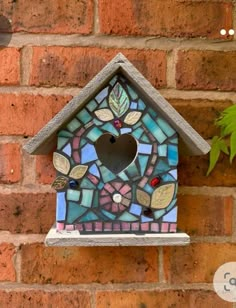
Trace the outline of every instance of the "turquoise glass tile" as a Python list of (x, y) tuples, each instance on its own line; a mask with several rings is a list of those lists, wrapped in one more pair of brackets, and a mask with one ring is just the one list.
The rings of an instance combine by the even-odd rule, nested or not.
[(90, 112), (94, 111), (97, 107), (98, 105), (96, 101), (95, 100), (91, 100), (86, 106)]
[[(177, 198), (176, 198), (173, 200), (172, 201), (165, 210), (165, 212), (167, 212), (171, 210), (176, 204), (177, 200)], [(177, 190), (177, 186), (176, 189), (175, 194), (176, 196)]]
[(100, 191), (104, 186), (104, 183), (100, 182), (99, 183), (97, 186), (97, 187)]
[(87, 145), (87, 141), (85, 139), (81, 139), (80, 143), (80, 147), (83, 147), (86, 143)]
[(63, 137), (58, 137), (57, 140), (57, 149), (61, 149), (68, 141), (70, 139)]
[(101, 91), (99, 92), (95, 98), (98, 103), (100, 103), (102, 100), (103, 102), (103, 100), (108, 94), (108, 87), (105, 88)]
[(117, 217), (116, 216), (109, 212), (105, 210), (101, 210), (102, 213), (107, 217), (112, 220), (113, 220)]
[(98, 220), (98, 216), (94, 213), (90, 211), (84, 215), (79, 221), (80, 222), (85, 222)]
[(173, 176), (172, 176), (169, 174), (165, 174), (163, 175), (162, 176), (162, 180), (166, 182), (175, 182), (176, 181)]
[(98, 159), (96, 151), (94, 146), (90, 144), (86, 144), (81, 150), (81, 163), (83, 164), (89, 162), (94, 161)]
[(138, 128), (134, 131), (132, 132), (132, 136), (133, 136), (137, 139), (139, 139), (143, 133), (144, 132), (143, 128), (140, 127)]
[(165, 214), (165, 210), (161, 209), (163, 210), (158, 210), (154, 212), (154, 215), (155, 219), (159, 219), (161, 217)]
[(98, 168), (96, 164), (94, 164), (89, 168), (89, 172), (93, 175), (99, 178), (100, 178), (100, 174)]
[(99, 107), (100, 109), (108, 107), (107, 99), (104, 99), (102, 103), (101, 103)]
[(138, 204), (132, 203), (129, 210), (130, 213), (135, 215), (140, 216), (142, 211), (142, 207)]
[(143, 176), (145, 172), (149, 158), (149, 156), (139, 155), (138, 156), (138, 160), (140, 168), (141, 174)]
[(117, 175), (119, 176), (121, 180), (126, 181), (130, 180), (129, 179), (125, 172), (123, 171), (122, 171)]
[(109, 82), (112, 87), (116, 82), (118, 77), (117, 75), (116, 75), (109, 81), (111, 82)]
[(87, 209), (82, 207), (78, 205), (78, 203), (73, 202), (69, 202), (68, 206), (67, 219), (67, 223), (71, 224), (72, 223), (81, 216), (87, 211)]
[(92, 120), (92, 118), (90, 114), (88, 113), (86, 109), (82, 109), (77, 115), (77, 118), (84, 124), (85, 124)]
[(100, 126), (104, 123), (100, 121), (96, 118), (93, 118), (93, 122), (96, 126)]
[(107, 123), (105, 124), (104, 124), (101, 128), (106, 131), (109, 132), (114, 135), (117, 136), (120, 134), (118, 132), (111, 123)]
[(100, 168), (101, 175), (104, 183), (106, 183), (115, 179), (116, 177), (116, 175), (115, 175), (108, 169), (106, 167), (102, 165), (103, 166), (98, 167)]
[(170, 143), (178, 144), (178, 139), (179, 138), (175, 137), (170, 139)]
[(140, 140), (147, 143), (150, 143), (150, 141), (146, 134), (143, 134), (143, 135)]
[(66, 214), (66, 207), (65, 192), (57, 192), (57, 200), (56, 215), (56, 219), (57, 221), (61, 221), (65, 220)]
[(143, 144), (139, 143), (138, 146), (138, 153), (145, 154), (151, 154), (152, 150), (152, 145), (148, 144)]
[(138, 101), (138, 110), (144, 110), (146, 107), (145, 103), (140, 99)]
[(81, 205), (82, 205), (86, 207), (91, 207), (93, 198), (93, 190), (86, 189), (82, 189), (82, 196)]
[(150, 115), (154, 118), (158, 117), (157, 116), (156, 110), (155, 112), (152, 108), (149, 108), (148, 111)]
[(121, 128), (120, 131), (121, 134), (126, 134), (132, 132), (132, 129), (130, 128)]
[(173, 136), (176, 132), (165, 120), (161, 118), (157, 118), (157, 120), (156, 120), (159, 126), (165, 134), (169, 137)]
[(118, 220), (123, 221), (129, 222), (136, 221), (139, 219), (135, 216), (126, 211), (118, 218)]
[(99, 128), (95, 127), (91, 129), (87, 135), (87, 139), (88, 138), (92, 141), (94, 142), (103, 134), (101, 130)]
[(176, 222), (177, 220), (177, 207), (174, 207), (173, 209), (163, 216), (163, 221), (166, 222)]
[(167, 155), (167, 145), (165, 144), (161, 144), (163, 145), (160, 145), (156, 148), (158, 148), (158, 155), (162, 157), (166, 157)]
[(136, 92), (129, 86), (127, 84), (128, 92), (129, 93), (131, 98), (134, 100), (137, 98), (138, 98), (138, 96)]
[(71, 156), (72, 149), (71, 148), (71, 144), (70, 143), (66, 145), (62, 150), (62, 152), (63, 152), (69, 156)]
[(163, 173), (168, 171), (170, 168), (170, 167), (165, 161), (161, 160), (160, 159), (155, 167), (155, 172), (158, 176), (159, 173)]
[(96, 187), (89, 179), (85, 178), (83, 178), (80, 184), (80, 187), (83, 188), (91, 189), (95, 189)]
[(168, 160), (170, 165), (172, 166), (176, 166), (178, 163), (178, 147), (174, 145), (168, 145)]
[(79, 201), (80, 197), (80, 191), (71, 189), (68, 189), (67, 192), (67, 200), (72, 201)]
[(78, 129), (81, 125), (81, 124), (77, 119), (73, 119), (67, 126), (67, 129), (72, 132), (73, 132)]
[(154, 190), (149, 184), (146, 184), (143, 188), (147, 193), (152, 194)]
[(150, 114), (147, 114), (143, 116), (142, 120), (147, 129), (149, 130), (159, 143), (163, 143), (167, 138), (167, 137), (159, 127), (156, 123), (149, 115)]
[(61, 130), (58, 134), (59, 137), (69, 137), (67, 138), (72, 137), (73, 137), (73, 134), (65, 130)]
[(142, 223), (149, 222), (153, 221), (153, 219), (149, 217), (141, 215), (141, 221)]
[(133, 126), (133, 130), (134, 130), (141, 126), (142, 124), (140, 120), (139, 122), (138, 122), (134, 125)]
[(131, 102), (130, 109), (131, 109), (135, 110), (138, 109), (138, 104), (135, 102)]
[(135, 163), (135, 162), (131, 163), (126, 169), (126, 173), (128, 173), (128, 176), (131, 178), (133, 178), (140, 175), (139, 169), (137, 167)]

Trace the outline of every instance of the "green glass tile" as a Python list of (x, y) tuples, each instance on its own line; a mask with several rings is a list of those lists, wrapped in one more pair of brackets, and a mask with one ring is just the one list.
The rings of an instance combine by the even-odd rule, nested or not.
[(151, 118), (149, 114), (145, 114), (147, 115), (143, 116), (142, 120), (144, 124), (147, 128), (157, 140), (159, 143), (163, 143), (167, 138), (167, 137), (162, 131), (152, 118)]
[(125, 211), (125, 212), (117, 219), (121, 221), (130, 222), (137, 221), (138, 219), (137, 217), (133, 215), (128, 212)]
[(140, 173), (135, 163), (136, 162), (131, 163), (126, 169), (126, 173), (128, 173), (128, 176), (131, 178), (133, 178), (140, 175)]
[(117, 217), (115, 215), (111, 214), (112, 213), (105, 211), (107, 210), (101, 210), (102, 213), (107, 217), (112, 220), (113, 220)]
[(150, 141), (146, 134), (144, 133), (142, 137), (141, 136), (140, 140), (146, 143), (150, 143)]
[(99, 183), (97, 186), (97, 187), (100, 191), (104, 186), (104, 183), (100, 182)]
[(117, 136), (120, 134), (118, 132), (111, 123), (107, 123), (105, 124), (104, 124), (101, 128), (106, 131), (109, 132), (114, 135)]
[(158, 148), (158, 155), (162, 157), (166, 157), (167, 155), (167, 145), (165, 144), (161, 145), (159, 145)]
[(68, 206), (67, 217), (67, 223), (71, 224), (72, 223), (81, 216), (87, 211), (87, 209), (82, 207), (78, 205), (78, 203), (73, 202), (69, 202)]
[(98, 216), (93, 213), (93, 212), (90, 211), (84, 215), (79, 221), (80, 222), (85, 222), (98, 220)]
[(92, 141), (94, 142), (103, 134), (101, 130), (99, 128), (95, 127), (91, 129), (87, 135), (87, 139), (88, 138)]
[(96, 117), (95, 119), (94, 117), (93, 122), (96, 126), (100, 126), (104, 123), (100, 121), (99, 121)]
[(129, 97), (124, 87), (118, 82), (117, 82), (112, 89), (109, 95), (109, 103), (110, 107), (115, 115), (118, 117), (120, 117), (128, 110), (130, 103)]
[(96, 190), (94, 194), (94, 198), (93, 205), (94, 209), (96, 207), (98, 207), (99, 203), (99, 192)]
[(80, 142), (80, 147), (82, 147), (88, 142), (84, 139), (81, 139)]
[(86, 106), (90, 112), (94, 111), (97, 107), (98, 105), (96, 101), (95, 100), (91, 100)]
[(129, 86), (127, 84), (128, 92), (133, 100), (136, 100), (134, 99), (138, 98), (138, 96), (136, 92)]
[(174, 138), (172, 138), (168, 141), (170, 141), (170, 143), (178, 144), (178, 138), (176, 137)]
[(157, 116), (156, 110), (155, 112), (152, 108), (149, 108), (148, 111), (149, 114), (154, 118), (158, 117)]
[(104, 108), (108, 107), (107, 99), (103, 99), (105, 100), (99, 105), (100, 108), (98, 109), (102, 108)]
[(158, 210), (153, 212), (154, 214), (155, 219), (159, 219), (161, 217), (165, 214), (165, 210)]
[(60, 132), (59, 130), (58, 136), (61, 137), (69, 137), (67, 138), (72, 137), (73, 137), (73, 134), (72, 133), (65, 130), (61, 130)]
[(154, 190), (149, 184), (146, 184), (143, 188), (147, 193), (152, 194)]
[(57, 149), (60, 149), (68, 142), (69, 138), (62, 137), (58, 137), (57, 140)]
[(77, 118), (84, 124), (85, 124), (92, 120), (92, 118), (90, 114), (88, 113), (86, 109), (82, 109), (77, 115)]
[(176, 132), (165, 120), (161, 118), (157, 118), (157, 120), (156, 120), (159, 126), (165, 134), (169, 137), (173, 136)]
[(116, 82), (118, 78), (118, 76), (116, 75), (109, 81), (111, 82), (109, 82), (112, 87)]
[(89, 179), (85, 178), (83, 178), (80, 184), (80, 187), (83, 188), (91, 189), (95, 189), (96, 187)]
[(69, 189), (67, 191), (67, 200), (72, 201), (79, 201), (80, 197), (80, 191)]
[(138, 110), (144, 110), (146, 107), (145, 103), (140, 99), (138, 101)]
[(82, 198), (81, 205), (85, 206), (86, 207), (91, 207), (93, 198), (93, 190), (83, 189), (82, 190)]
[(117, 175), (124, 181), (128, 181), (129, 179), (124, 171), (122, 171)]
[(133, 127), (134, 130), (141, 126), (142, 125), (141, 121), (140, 121), (136, 123)]
[(102, 178), (104, 183), (106, 183), (115, 179), (116, 177), (116, 175), (115, 175), (108, 169), (104, 166), (103, 165), (99, 167)]
[(140, 138), (144, 131), (142, 128), (140, 128), (136, 129), (136, 130), (132, 132), (132, 136), (133, 136), (138, 139)]
[(139, 155), (138, 156), (138, 160), (141, 172), (142, 177), (143, 176), (145, 172), (149, 158), (149, 156)]
[(81, 124), (77, 119), (73, 119), (67, 126), (67, 129), (72, 132), (73, 132), (78, 129), (81, 125)]

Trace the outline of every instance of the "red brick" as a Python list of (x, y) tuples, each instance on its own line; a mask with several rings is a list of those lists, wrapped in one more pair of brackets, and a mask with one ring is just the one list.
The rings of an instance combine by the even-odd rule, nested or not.
[(233, 204), (233, 198), (231, 197), (210, 196), (198, 195), (178, 195), (178, 227), (190, 235), (205, 236), (217, 236), (232, 235), (232, 226)]
[(0, 246), (0, 281), (10, 281), (14, 282), (16, 279), (15, 269), (14, 266), (13, 262), (13, 258), (15, 254), (15, 247), (11, 244), (5, 243), (1, 243)]
[(128, 0), (112, 0), (99, 0), (99, 13), (100, 31), (107, 34), (130, 35), (154, 35), (172, 37), (195, 37), (200, 36), (212, 38), (223, 38), (220, 34), (220, 29), (230, 29), (232, 26), (232, 3), (228, 3), (215, 1), (208, 2), (204, 1), (152, 0), (147, 1), (143, 0), (136, 1)]
[(115, 49), (88, 48), (82, 47), (35, 47), (33, 50), (33, 55), (31, 67), (31, 71), (30, 84), (37, 86), (77, 86), (84, 87), (118, 52), (122, 52), (144, 75), (155, 87), (162, 87), (166, 85), (166, 52), (158, 50)]
[(1, 156), (0, 165), (0, 183), (10, 184), (13, 183), (20, 181), (21, 177), (21, 152), (20, 145), (16, 143), (6, 143), (4, 144), (0, 144), (0, 158)]
[(204, 139), (209, 139), (214, 136), (219, 134), (219, 129), (215, 126), (215, 121), (219, 116), (222, 111), (233, 103), (232, 101), (228, 100), (222, 101), (224, 100), (218, 100), (196, 99), (182, 100), (184, 99), (169, 99), (169, 101), (173, 106), (189, 123)]
[[(236, 251), (236, 244), (230, 243), (196, 243), (188, 246), (182, 247), (169, 247), (164, 248), (164, 266), (165, 274), (166, 278), (169, 283), (212, 283), (214, 274), (218, 268), (223, 264), (227, 262), (231, 262), (235, 261)], [(221, 217), (217, 218), (221, 220)]]
[(200, 307), (204, 308), (209, 307), (209, 308), (218, 307), (232, 307), (231, 303), (224, 301), (214, 292), (209, 290), (179, 290), (166, 290), (140, 291), (136, 290), (124, 291), (98, 291), (96, 298), (96, 308), (103, 308), (107, 307), (114, 308), (165, 308), (169, 307), (182, 308), (196, 308)]
[(202, 156), (180, 156), (179, 171), (179, 181), (180, 185), (191, 186), (225, 186), (231, 187), (236, 186), (236, 175), (235, 171), (236, 165), (236, 160), (235, 158), (231, 166), (229, 162), (229, 157), (224, 154), (221, 155), (219, 160), (216, 166), (210, 175), (207, 178), (206, 174), (209, 164), (209, 154)]
[(1, 66), (0, 74), (0, 85), (18, 85), (20, 81), (20, 53), (18, 49), (14, 48), (5, 48), (0, 50), (0, 68)]
[(21, 135), (30, 136), (34, 135), (53, 117), (60, 111), (71, 98), (70, 96), (59, 96), (53, 95), (49, 96), (22, 94), (17, 95), (13, 94), (0, 94), (0, 104), (1, 114), (0, 131), (0, 135)]
[(2, 193), (0, 196), (0, 230), (5, 230), (9, 231), (13, 233), (47, 233), (51, 227), (55, 220), (55, 209), (56, 199), (55, 201), (56, 194), (52, 193), (29, 193), (31, 192), (19, 193), (12, 192), (10, 193)]
[(56, 176), (56, 171), (54, 167), (52, 162), (53, 160), (52, 153), (48, 154), (50, 155), (42, 155), (36, 156), (36, 167), (37, 181), (42, 184), (52, 184)]
[(93, 24), (93, 0), (70, 0), (69, 2), (65, 0), (55, 1), (46, 1), (34, 0), (33, 5), (32, 5), (26, 0), (21, 0), (19, 1), (1, 1), (0, 6), (0, 13), (2, 14), (11, 20), (12, 28), (13, 32), (17, 32), (46, 33), (57, 33), (68, 34), (72, 33), (87, 34), (91, 32)]
[(27, 288), (12, 289), (12, 288), (7, 290), (0, 290), (0, 306), (3, 308), (11, 307), (18, 308), (29, 308), (50, 307), (63, 308), (67, 307), (90, 308), (90, 296), (89, 292), (80, 290), (63, 290), (59, 289), (47, 290), (40, 290), (39, 288), (35, 288), (25, 289)]
[(55, 284), (62, 283), (66, 284), (89, 283), (95, 282), (100, 283), (139, 282), (158, 282), (158, 270), (157, 266), (158, 258), (157, 249), (154, 247), (100, 247), (85, 248), (71, 247), (66, 248), (62, 247), (48, 247), (38, 244), (22, 245), (22, 281), (26, 283), (50, 283)]
[(236, 51), (210, 51), (191, 50), (187, 51), (178, 51), (178, 61), (176, 67), (176, 80), (178, 89), (190, 89), (221, 90), (232, 91), (236, 90)]

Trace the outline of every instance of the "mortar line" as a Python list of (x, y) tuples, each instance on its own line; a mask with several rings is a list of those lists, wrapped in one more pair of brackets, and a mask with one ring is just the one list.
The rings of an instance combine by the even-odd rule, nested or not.
[(31, 47), (26, 46), (21, 49), (20, 60), (20, 84), (23, 85), (27, 85), (29, 84), (30, 74), (30, 69), (32, 60), (32, 56), (33, 52)]
[(161, 245), (159, 248), (159, 259), (158, 257), (159, 265), (159, 282), (161, 283), (165, 282), (164, 279), (164, 265), (163, 261), (164, 263), (163, 258), (163, 248)]
[(99, 33), (100, 29), (99, 21), (98, 6), (98, 0), (94, 0), (94, 15), (93, 24), (94, 22), (93, 27), (93, 32), (95, 35)]
[(20, 283), (21, 281), (21, 260), (22, 262), (21, 250), (19, 246), (18, 245), (14, 262), (16, 274), (16, 282)]
[(176, 72), (177, 55), (177, 51), (175, 48), (174, 50), (167, 52), (167, 68), (166, 73), (167, 87), (170, 88), (176, 88), (176, 78), (175, 80)]

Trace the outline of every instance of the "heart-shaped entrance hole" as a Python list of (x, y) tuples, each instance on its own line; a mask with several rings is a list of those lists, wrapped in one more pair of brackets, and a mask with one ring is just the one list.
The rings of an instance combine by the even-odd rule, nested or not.
[(129, 166), (135, 158), (137, 153), (137, 143), (135, 139), (130, 135), (126, 134), (116, 137), (108, 133), (106, 133), (99, 137), (95, 144), (95, 146), (98, 157), (103, 164), (105, 166), (114, 173), (116, 174), (120, 172)]

